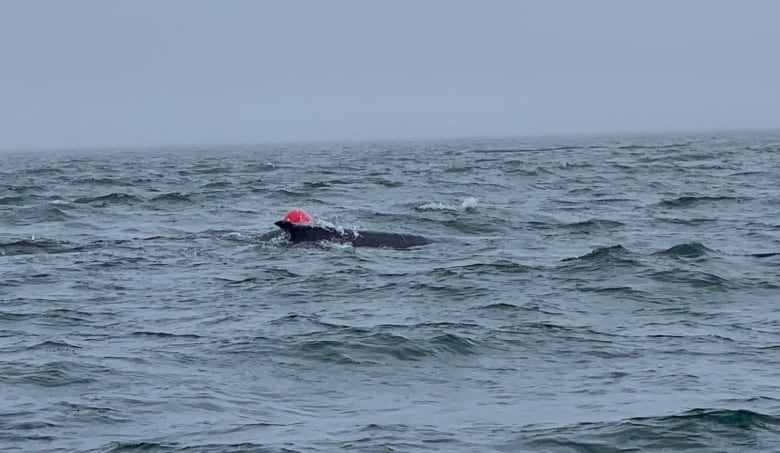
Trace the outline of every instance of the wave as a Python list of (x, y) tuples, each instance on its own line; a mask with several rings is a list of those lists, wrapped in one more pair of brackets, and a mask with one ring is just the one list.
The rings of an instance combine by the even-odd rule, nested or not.
[[(49, 273), (40, 273), (38, 274), (16, 274), (17, 278), (12, 278), (12, 274), (8, 274), (6, 278), (0, 280), (0, 287), (22, 286), (28, 284), (34, 284), (53, 283), (59, 278)], [(0, 253), (0, 257), (4, 254)]]
[(470, 308), (472, 309), (470, 310), (508, 312), (520, 312), (518, 311), (533, 313), (540, 313), (552, 315), (559, 314), (549, 307), (539, 303), (534, 303), (534, 302), (517, 305), (511, 303), (501, 302), (496, 302), (485, 305)]
[(629, 258), (634, 254), (621, 245), (619, 245), (597, 248), (586, 254), (577, 257), (565, 258), (561, 261), (568, 262), (602, 263), (634, 263), (634, 261)]
[(78, 310), (64, 309), (52, 309), (54, 310), (49, 310), (40, 315), (35, 316), (41, 316), (47, 318), (51, 318), (64, 321), (77, 322), (82, 322), (93, 316), (93, 314), (88, 312)]
[(43, 387), (56, 387), (89, 384), (96, 382), (97, 378), (90, 375), (104, 375), (112, 370), (105, 367), (69, 361), (61, 361), (57, 362), (51, 362), (39, 365), (32, 365), (28, 363), (18, 363), (13, 366), (6, 366), (2, 377), (0, 377), (0, 382), (5, 381), (20, 384), (31, 384)]
[(142, 201), (142, 199), (134, 195), (118, 192), (95, 197), (82, 197), (75, 200), (74, 203), (83, 204), (98, 204), (104, 206), (110, 204), (133, 204)]
[[(86, 426), (101, 426), (121, 424), (126, 424), (129, 420), (126, 413), (120, 409), (111, 407), (107, 405), (98, 405), (94, 400), (91, 402), (80, 403), (74, 402), (67, 402), (63, 401), (58, 403), (54, 406), (56, 413), (64, 414), (68, 415), (68, 419), (82, 423)], [(97, 374), (101, 372), (106, 373), (111, 371), (104, 368), (92, 367)], [(139, 404), (140, 400), (129, 400)]]
[(527, 148), (506, 148), (484, 149), (477, 149), (473, 151), (476, 153), (519, 153), (542, 152), (548, 151), (571, 150), (602, 148), (598, 146), (584, 146), (562, 145), (562, 146)]
[(17, 241), (4, 243), (0, 243), (0, 255), (8, 255), (10, 256), (43, 253), (62, 253), (74, 250), (73, 246), (67, 242), (48, 239), (26, 239)]
[(449, 167), (444, 170), (445, 173), (470, 173), (474, 171), (474, 167), (472, 166), (457, 166), (453, 167)]
[(563, 224), (561, 228), (577, 231), (575, 232), (590, 233), (596, 231), (618, 228), (624, 226), (624, 223), (617, 221), (601, 219), (590, 219), (590, 220), (578, 222)]
[(176, 442), (165, 443), (153, 442), (113, 442), (101, 448), (101, 452), (108, 453), (145, 452), (178, 453), (221, 453), (225, 452), (234, 453), (299, 453), (302, 451), (293, 449), (288, 446), (283, 448), (271, 447), (266, 445), (247, 442), (232, 444), (222, 444), (212, 443), (183, 446)]
[(684, 208), (694, 206), (699, 204), (712, 203), (724, 201), (742, 201), (745, 199), (741, 197), (721, 196), (682, 196), (677, 198), (669, 200), (665, 200), (658, 203), (658, 206), (670, 208)]
[(62, 209), (52, 204), (41, 204), (33, 206), (16, 209), (13, 214), (6, 219), (9, 223), (16, 225), (29, 225), (38, 223), (53, 222), (60, 222), (68, 220), (73, 217)]
[[(26, 431), (34, 431), (60, 427), (60, 425), (48, 422), (38, 421), (25, 421), (21, 422), (17, 422), (3, 426), (4, 431), (10, 432), (15, 430)], [(21, 438), (20, 440), (53, 440), (53, 438), (46, 436), (37, 436), (30, 438), (26, 436)], [(3, 438), (7, 438), (4, 435)]]
[(201, 186), (201, 188), (210, 189), (220, 189), (227, 188), (233, 185), (233, 183), (224, 181), (217, 181), (215, 182), (208, 183), (206, 184)]
[(742, 409), (694, 409), (679, 415), (656, 417), (631, 418), (623, 421), (600, 423), (584, 423), (573, 426), (528, 432), (524, 432), (526, 446), (537, 450), (627, 452), (644, 451), (775, 451), (780, 430), (780, 417)]
[(478, 310), (503, 311), (524, 311), (527, 309), (522, 306), (512, 304), (503, 302), (496, 302), (498, 303), (493, 303), (473, 308)]
[(404, 361), (418, 361), (427, 358), (443, 356), (471, 354), (476, 352), (476, 343), (471, 339), (452, 333), (441, 333), (425, 338), (411, 339), (397, 334), (384, 332), (374, 333), (360, 329), (345, 329), (328, 337), (338, 337), (338, 339), (319, 339), (306, 341), (298, 345), (296, 354), (302, 353), (310, 358), (327, 362), (345, 364), (372, 363), (383, 362), (388, 357)]
[(780, 252), (765, 252), (763, 253), (757, 253), (748, 255), (754, 257), (759, 258), (765, 258), (780, 255)]
[(173, 203), (186, 202), (188, 203), (192, 201), (188, 195), (180, 192), (172, 192), (159, 195), (154, 197), (149, 200), (151, 202), (164, 202)]
[(170, 338), (193, 339), (197, 339), (202, 337), (195, 334), (176, 334), (164, 332), (146, 331), (136, 331), (129, 335), (135, 336), (157, 338)]
[(508, 162), (504, 164), (507, 168), (504, 170), (508, 175), (519, 176), (529, 176), (527, 177), (540, 176), (553, 175), (554, 172), (541, 166), (536, 166), (533, 168), (526, 168), (527, 162)]
[(664, 149), (683, 148), (687, 147), (693, 144), (701, 142), (701, 139), (696, 141), (692, 141), (659, 145), (642, 145), (634, 144), (618, 146), (617, 149), (626, 150)]
[(420, 211), (452, 211), (456, 212), (473, 210), (477, 209), (479, 202), (478, 198), (468, 197), (462, 201), (459, 205), (450, 204), (446, 204), (438, 202), (432, 202), (421, 205), (414, 208)]
[(61, 174), (64, 171), (60, 168), (50, 167), (38, 167), (34, 168), (29, 168), (20, 172), (23, 174), (38, 176), (45, 175)]
[(215, 277), (215, 281), (223, 282), (227, 285), (239, 285), (247, 283), (253, 283), (258, 281), (260, 279), (257, 277), (247, 277), (242, 279), (236, 280), (220, 277)]
[(79, 178), (70, 180), (69, 182), (75, 184), (81, 184), (91, 186), (111, 186), (126, 185), (130, 185), (126, 180), (109, 178), (110, 177), (87, 177), (85, 178)]
[(22, 321), (35, 316), (34, 314), (6, 312), (0, 311), (0, 321)]
[(1, 186), (7, 190), (7, 191), (21, 194), (36, 191), (42, 191), (46, 190), (46, 187), (39, 185), (24, 185), (8, 184)]
[(697, 242), (690, 242), (676, 245), (665, 250), (656, 253), (654, 254), (679, 257), (698, 257), (706, 255), (713, 252), (713, 250), (708, 248), (702, 244)]
[(82, 347), (70, 344), (64, 341), (43, 341), (43, 342), (29, 346), (25, 349), (28, 351), (43, 350), (49, 350), (57, 352), (68, 352), (73, 351)]
[(60, 309), (56, 309), (38, 313), (22, 313), (4, 312), (0, 311), (0, 320), (11, 321), (36, 320), (42, 324), (49, 323), (55, 324), (60, 326), (64, 324), (73, 323), (82, 323), (92, 316), (92, 314), (76, 310)]
[[(94, 241), (84, 244), (79, 244), (64, 240), (57, 240), (32, 237), (34, 238), (7, 242), (0, 242), (0, 255), (20, 255), (44, 253), (48, 254), (71, 253), (100, 249), (110, 249), (119, 247), (127, 242), (126, 240), (100, 240)], [(134, 262), (138, 260), (138, 257), (131, 258), (124, 258), (125, 262)]]
[(667, 283), (679, 283), (688, 284), (694, 287), (701, 288), (707, 288), (718, 289), (730, 285), (730, 281), (715, 274), (698, 271), (692, 271), (681, 269), (673, 269), (675, 270), (659, 271), (653, 273), (649, 276), (655, 280)]
[(664, 222), (681, 225), (692, 226), (697, 226), (718, 222), (718, 219), (714, 218), (694, 218), (690, 219), (674, 218), (668, 218), (664, 219), (660, 219)]
[(499, 274), (513, 274), (526, 273), (534, 269), (534, 268), (507, 260), (498, 260), (494, 262), (482, 263), (475, 263), (458, 266), (453, 266), (433, 269), (429, 274), (438, 275), (447, 277), (454, 276), (472, 275)]
[(609, 294), (619, 294), (627, 297), (631, 297), (639, 299), (647, 299), (648, 293), (634, 288), (630, 286), (578, 286), (576, 291)]
[(276, 170), (278, 167), (274, 164), (269, 162), (267, 163), (258, 163), (250, 164), (242, 168), (242, 170), (249, 173), (264, 172), (268, 172)]
[[(297, 199), (310, 196), (309, 195), (308, 191), (300, 191), (292, 190), (288, 188), (283, 189), (279, 189), (273, 190), (273, 196), (281, 196), (289, 198)], [(257, 190), (263, 192), (267, 191), (267, 189)]]
[(227, 166), (212, 166), (208, 164), (202, 163), (194, 166), (187, 170), (183, 170), (179, 172), (180, 174), (195, 175), (222, 174), (226, 174), (231, 173), (231, 168)]
[(335, 184), (349, 184), (349, 182), (335, 180), (333, 181), (319, 181), (311, 182), (307, 181), (302, 184), (302, 187), (307, 190), (323, 188), (328, 188)]
[(377, 177), (370, 177), (366, 178), (361, 178), (347, 179), (339, 178), (317, 181), (307, 181), (302, 183), (301, 187), (307, 190), (331, 188), (337, 186), (355, 186), (362, 185), (369, 183), (384, 187), (389, 187), (393, 188), (402, 186), (403, 182)]
[(14, 196), (7, 196), (5, 197), (0, 198), (0, 205), (22, 205), (28, 199), (24, 197)]
[(588, 150), (603, 149), (636, 150), (652, 149), (655, 150), (679, 148), (684, 148), (702, 141), (689, 141), (686, 142), (652, 145), (631, 144), (618, 146), (610, 145), (591, 145), (587, 146), (577, 145), (564, 145), (547, 147), (525, 148), (513, 148), (477, 149), (472, 152), (479, 153), (522, 153), (537, 152), (560, 151)]
[(395, 181), (383, 178), (375, 177), (366, 179), (369, 181), (377, 185), (385, 187), (394, 188), (400, 187), (404, 185), (404, 183), (400, 181)]

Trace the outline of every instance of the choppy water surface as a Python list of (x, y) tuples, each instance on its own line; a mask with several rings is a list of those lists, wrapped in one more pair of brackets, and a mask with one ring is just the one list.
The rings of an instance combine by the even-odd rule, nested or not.
[[(714, 134), (249, 146), (135, 150), (119, 149), (0, 154), (0, 448), (12, 451), (607, 451), (775, 451), (780, 443), (780, 254), (780, 134), (767, 131)], [(290, 207), (302, 207), (323, 220), (351, 228), (426, 234), (438, 242), (410, 250), (368, 249), (329, 244), (289, 245), (273, 225)]]

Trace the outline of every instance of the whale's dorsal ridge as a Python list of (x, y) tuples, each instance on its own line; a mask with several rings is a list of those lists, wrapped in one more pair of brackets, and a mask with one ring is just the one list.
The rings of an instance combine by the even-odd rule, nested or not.
[(275, 225), (287, 232), (292, 243), (327, 240), (345, 243), (350, 243), (356, 247), (380, 247), (402, 249), (429, 244), (434, 241), (419, 235), (365, 231), (358, 232), (351, 230), (339, 231), (335, 229), (306, 223), (293, 223), (285, 220), (275, 221)]

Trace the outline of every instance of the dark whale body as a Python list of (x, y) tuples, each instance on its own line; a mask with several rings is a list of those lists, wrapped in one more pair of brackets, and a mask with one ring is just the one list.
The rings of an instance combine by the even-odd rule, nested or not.
[(407, 234), (345, 230), (341, 231), (331, 228), (306, 224), (298, 224), (281, 220), (274, 223), (288, 233), (290, 241), (294, 243), (326, 240), (341, 243), (349, 243), (356, 247), (381, 247), (401, 249), (430, 244), (432, 241), (422, 236)]

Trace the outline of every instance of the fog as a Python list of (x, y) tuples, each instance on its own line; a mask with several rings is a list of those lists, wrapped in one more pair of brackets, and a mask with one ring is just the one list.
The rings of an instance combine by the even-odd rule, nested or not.
[(373, 139), (764, 128), (780, 126), (780, 2), (772, 1), (435, 1), (140, 1), (110, 2), (102, 1), (12, 1), (0, 3), (0, 149), (11, 149)]

